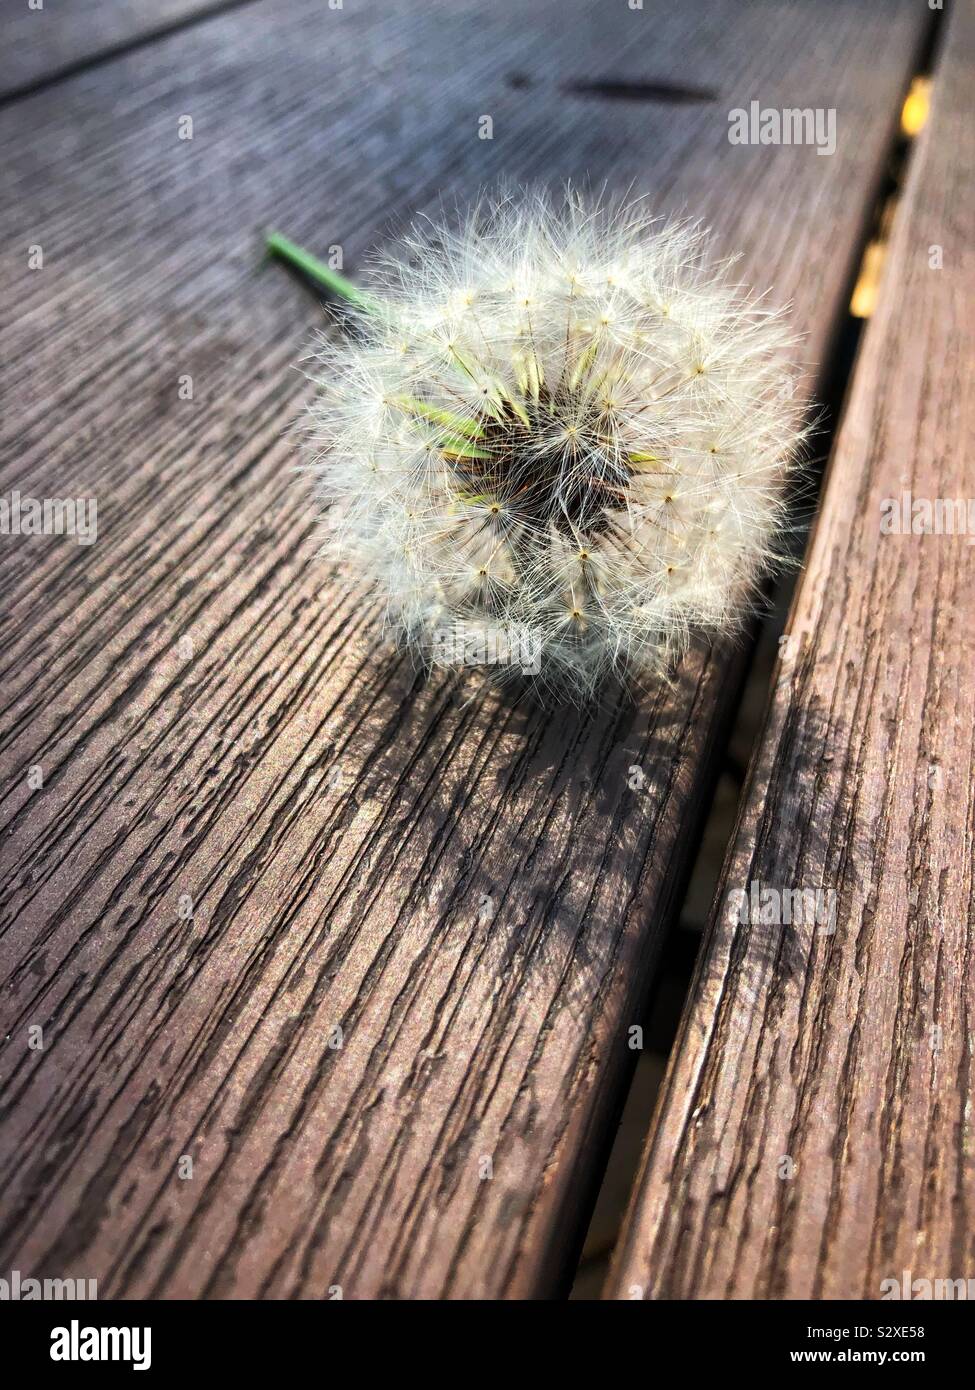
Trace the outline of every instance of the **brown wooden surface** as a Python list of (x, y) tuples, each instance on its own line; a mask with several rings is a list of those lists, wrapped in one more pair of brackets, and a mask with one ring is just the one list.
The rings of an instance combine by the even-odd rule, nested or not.
[[(975, 550), (964, 535), (880, 535), (881, 501), (909, 489), (916, 498), (975, 498), (975, 258), (970, 231), (975, 220), (975, 5), (963, 0), (949, 22), (931, 119), (914, 154), (875, 315), (868, 326), (808, 565), (792, 612), (766, 729), (645, 1160), (645, 1166), (608, 1291), (621, 1298), (879, 1298), (882, 1280), (970, 1278), (975, 1274), (975, 1136), (972, 1129), (975, 926), (973, 735), (975, 728)], [(755, 881), (770, 886), (825, 886), (836, 893), (836, 932), (734, 923), (727, 895)], [(928, 264), (935, 246), (943, 247), (943, 270)], [(796, 1166), (792, 1179), (779, 1176), (784, 1156)]]
[(91, 63), (111, 56), (130, 46), (153, 39), (185, 23), (217, 14), (250, 0), (98, 0), (92, 4), (81, 0), (46, 0), (42, 8), (30, 8), (27, 0), (13, 0), (4, 7), (0, 53), (0, 99), (22, 93), (39, 84), (70, 74)]
[[(311, 509), (287, 431), (304, 391), (293, 365), (319, 313), (282, 269), (258, 265), (258, 230), (271, 222), (319, 250), (342, 242), (349, 271), (388, 219), (498, 177), (607, 178), (711, 221), (721, 251), (744, 250), (741, 277), (793, 300), (811, 364), (821, 361), (838, 322), (927, 12), (916, 4), (621, 6), (348, 5), (341, 13), (294, 0), (246, 6), (11, 105), (0, 116), (6, 150), (0, 302), (8, 306), (4, 486), (38, 495), (98, 494), (99, 542), (86, 550), (63, 538), (4, 541), (2, 990), (0, 1267), (98, 1277), (100, 1295), (292, 1295), (507, 1296), (553, 1292), (568, 1276), (630, 1062), (626, 1030), (641, 1018), (652, 961), (696, 836), (742, 660), (719, 650), (689, 659), (675, 690), (577, 717), (459, 702), (449, 684), (418, 679), (408, 659), (377, 646), (356, 594), (316, 562)], [(727, 112), (758, 94), (765, 105), (836, 105), (840, 145), (832, 158), (803, 147), (730, 147)], [(661, 77), (714, 93), (713, 100), (628, 102), (565, 96), (564, 82)], [(44, 270), (26, 271), (28, 243), (44, 245)], [(494, 141), (476, 139), (480, 114), (494, 114)], [(177, 119), (193, 114), (194, 141), (177, 141)], [(27, 1049), (29, 1025), (44, 1025), (44, 1051)], [(30, 792), (26, 770), (42, 765), (44, 790)], [(178, 399), (181, 374), (193, 375), (194, 400)]]

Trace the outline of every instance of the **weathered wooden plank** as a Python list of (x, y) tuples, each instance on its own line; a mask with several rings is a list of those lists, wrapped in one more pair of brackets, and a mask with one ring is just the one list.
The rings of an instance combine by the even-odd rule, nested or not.
[[(376, 644), (358, 597), (315, 561), (311, 514), (285, 431), (303, 390), (290, 364), (316, 315), (281, 270), (256, 268), (256, 229), (271, 221), (320, 249), (341, 241), (349, 270), (387, 217), (495, 178), (608, 176), (711, 219), (722, 251), (745, 247), (742, 275), (794, 298), (812, 362), (821, 359), (838, 316), (924, 18), (910, 0), (873, 12), (858, 4), (811, 6), (537, 6), (515, 18), (476, 3), (332, 10), (296, 0), (247, 8), (71, 81), (6, 110), (5, 245), (43, 244), (42, 272), (8, 257), (0, 266), (0, 302), (16, 306), (3, 338), (9, 357), (5, 488), (99, 495), (99, 542), (23, 541), (5, 553), (3, 879), (0, 956), (4, 1021), (1, 1263), (40, 1273), (82, 1264), (107, 1295), (318, 1295), (338, 1283), (348, 1297), (546, 1293), (563, 1281), (628, 1067), (627, 1028), (640, 1017), (650, 966), (694, 838), (741, 660), (723, 650), (697, 651), (674, 690), (570, 719), (492, 701), (470, 705)], [(836, 105), (838, 149), (729, 146), (727, 113), (759, 92), (767, 105)], [(567, 98), (562, 83), (666, 74), (716, 95), (681, 104)], [(476, 139), (480, 114), (494, 113), (494, 140)], [(45, 1026), (44, 1051), (25, 1046), (33, 1023)], [(176, 139), (182, 114), (193, 114), (194, 140)], [(194, 1157), (193, 1179), (177, 1178), (180, 1155)], [(31, 792), (26, 772), (42, 767), (44, 790)]]
[[(633, 1205), (609, 1286), (612, 1297), (880, 1298), (909, 1269), (917, 1279), (971, 1278), (975, 1270), (975, 1147), (972, 1136), (975, 901), (973, 865), (975, 660), (972, 535), (881, 534), (886, 498), (975, 498), (975, 344), (972, 164), (975, 159), (975, 7), (955, 5), (935, 86), (932, 118), (915, 151), (875, 315), (867, 329), (808, 564), (793, 606), (765, 730)], [(804, 886), (831, 894), (796, 927), (740, 923), (736, 893), (754, 883), (778, 893)]]
[(0, 98), (8, 98), (31, 89), (36, 84), (74, 72), (83, 64), (111, 55), (128, 46), (164, 34), (183, 22), (224, 12), (233, 7), (234, 0), (98, 0), (98, 4), (65, 4), (52, 0), (40, 5), (23, 0), (16, 8), (8, 6), (4, 15), (2, 56), (0, 60)]

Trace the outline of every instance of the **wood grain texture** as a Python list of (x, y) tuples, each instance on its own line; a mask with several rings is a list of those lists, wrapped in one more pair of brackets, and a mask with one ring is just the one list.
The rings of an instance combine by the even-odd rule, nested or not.
[(30, 6), (28, 0), (5, 6), (0, 59), (0, 99), (13, 97), (43, 83), (72, 73), (81, 66), (115, 54), (129, 46), (151, 40), (184, 23), (223, 12), (247, 0), (99, 0), (95, 3), (66, 3), (62, 0), (49, 0), (40, 8)]
[[(292, 365), (320, 315), (281, 268), (259, 266), (257, 230), (271, 222), (320, 251), (341, 242), (349, 272), (387, 220), (497, 178), (608, 178), (712, 221), (721, 251), (745, 250), (741, 277), (793, 300), (811, 364), (821, 360), (837, 320), (925, 18), (911, 0), (872, 11), (857, 3), (615, 7), (554, 4), (501, 13), (479, 3), (324, 7), (293, 0), (249, 6), (71, 80), (0, 113), (8, 151), (3, 245), (43, 244), (44, 270), (29, 273), (19, 251), (0, 262), (0, 303), (8, 304), (4, 487), (36, 496), (98, 494), (98, 544), (21, 538), (3, 550), (3, 851), (0, 1266), (97, 1276), (101, 1296), (321, 1296), (335, 1284), (348, 1296), (538, 1296), (564, 1287), (630, 1064), (626, 1029), (641, 1018), (652, 961), (695, 840), (743, 656), (700, 649), (671, 690), (573, 718), (464, 698), (379, 644), (356, 589), (316, 561), (311, 508), (287, 431), (305, 391)], [(838, 152), (728, 145), (728, 111), (760, 92), (766, 105), (836, 105)], [(687, 104), (565, 97), (562, 84), (590, 77), (662, 77), (716, 94)], [(494, 140), (476, 139), (480, 114), (494, 113)], [(191, 113), (195, 139), (176, 139), (178, 117)], [(33, 1024), (44, 1026), (44, 1051), (27, 1048)], [(180, 1155), (193, 1156), (193, 1178), (177, 1178)], [(178, 397), (181, 375), (193, 376), (193, 400)]]
[[(794, 603), (767, 722), (633, 1205), (609, 1285), (611, 1297), (879, 1299), (883, 1280), (975, 1278), (975, 1135), (972, 1128), (975, 931), (973, 732), (975, 728), (975, 555), (971, 535), (880, 534), (884, 498), (975, 499), (975, 263), (971, 235), (975, 205), (975, 6), (966, 0), (953, 8), (934, 91), (933, 115), (914, 152), (876, 313), (867, 328), (805, 575)], [(739, 923), (735, 894), (753, 882), (778, 890), (806, 886), (835, 894), (835, 930)], [(943, 269), (931, 268), (935, 247), (943, 247)]]

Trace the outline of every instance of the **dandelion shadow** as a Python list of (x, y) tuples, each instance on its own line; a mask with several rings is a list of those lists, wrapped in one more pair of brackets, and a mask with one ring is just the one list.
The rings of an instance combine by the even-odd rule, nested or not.
[[(335, 753), (349, 769), (346, 797), (380, 802), (379, 827), (355, 890), (365, 903), (378, 896), (394, 907), (400, 930), (421, 918), (432, 950), (470, 952), (503, 982), (502, 998), (526, 988), (588, 1018), (596, 1011), (603, 991), (619, 987), (619, 953), (632, 958), (636, 977), (644, 972), (663, 936), (661, 897), (693, 856), (694, 833), (682, 818), (703, 736), (696, 705), (718, 680), (727, 655), (701, 647), (667, 683), (629, 694), (619, 682), (604, 687), (599, 702), (584, 708), (542, 702), (524, 680), (495, 687), (482, 671), (452, 674), (419, 669), (410, 654), (384, 645), (366, 654), (339, 713), (344, 736)], [(648, 929), (647, 916), (656, 908), (659, 920)]]

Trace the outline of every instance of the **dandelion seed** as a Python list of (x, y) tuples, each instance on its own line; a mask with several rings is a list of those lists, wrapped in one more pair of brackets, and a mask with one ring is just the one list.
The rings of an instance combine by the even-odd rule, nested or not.
[(356, 337), (325, 343), (315, 362), (320, 391), (310, 416), (314, 471), (329, 515), (326, 549), (372, 582), (384, 598), (389, 627), (433, 663), (444, 660), (435, 636), (448, 626), (534, 634), (540, 649), (539, 682), (584, 700), (609, 673), (634, 677), (666, 674), (685, 652), (693, 631), (729, 632), (741, 624), (760, 578), (776, 564), (785, 482), (802, 436), (801, 414), (788, 387), (796, 372), (785, 356), (791, 341), (781, 318), (705, 262), (705, 234), (693, 225), (655, 222), (636, 204), (606, 207), (569, 193), (559, 205), (540, 195), (486, 199), (456, 228), (441, 224), (414, 231), (378, 265), (372, 286), (351, 300)]

